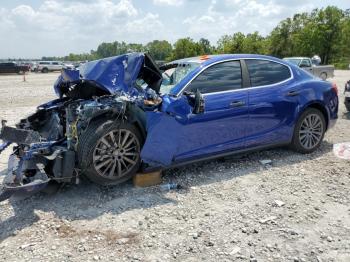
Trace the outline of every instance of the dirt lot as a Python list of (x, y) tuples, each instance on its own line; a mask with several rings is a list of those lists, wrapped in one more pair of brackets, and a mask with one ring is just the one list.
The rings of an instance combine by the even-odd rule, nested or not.
[[(0, 261), (190, 261), (350, 261), (350, 168), (349, 161), (338, 159), (332, 153), (333, 144), (350, 140), (350, 116), (345, 114), (342, 93), (346, 79), (350, 79), (350, 71), (336, 71), (336, 81), (340, 90), (340, 104), (339, 119), (336, 127), (328, 132), (321, 149), (310, 155), (300, 155), (286, 149), (277, 149), (209, 162), (184, 168), (166, 171), (164, 181), (182, 184), (188, 189), (168, 192), (161, 191), (157, 188), (137, 189), (130, 183), (111, 188), (101, 188), (85, 181), (79, 186), (67, 186), (54, 195), (40, 194), (22, 201), (11, 200), (0, 203)], [(0, 76), (0, 117), (8, 119), (10, 124), (34, 110), (35, 106), (54, 97), (52, 85), (58, 74), (30, 74), (24, 83), (19, 75)], [(11, 150), (7, 150), (0, 158), (0, 171), (5, 172), (7, 156)], [(258, 160), (271, 159), (273, 165), (263, 166)]]

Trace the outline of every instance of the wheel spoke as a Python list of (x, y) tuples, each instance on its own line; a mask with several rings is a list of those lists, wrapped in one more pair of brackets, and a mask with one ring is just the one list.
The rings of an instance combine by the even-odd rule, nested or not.
[(102, 174), (105, 175), (108, 171), (110, 168), (112, 164), (113, 166), (113, 161), (111, 161), (105, 169)]
[(98, 169), (100, 169), (111, 162), (111, 159), (109, 159), (105, 161), (96, 166), (96, 169), (100, 170)]
[(124, 147), (125, 149), (129, 147), (135, 140), (135, 139), (133, 136), (126, 144)]
[(121, 144), (122, 147), (124, 147), (124, 145), (129, 137), (130, 132), (128, 131), (127, 130), (123, 140)]
[(118, 146), (121, 147), (121, 129), (119, 129), (118, 134)]
[(312, 137), (315, 138), (317, 144), (318, 142), (320, 138), (321, 137), (314, 134), (312, 134)]
[(102, 137), (101, 142), (104, 143), (107, 147), (108, 148), (112, 147), (111, 146), (104, 137), (103, 139)]
[(122, 175), (122, 169), (121, 162), (119, 161), (117, 161), (118, 165), (117, 163), (118, 167), (118, 177), (121, 177)]
[(118, 146), (117, 145), (113, 131), (109, 133), (109, 135), (114, 146)]
[(101, 161), (107, 158), (110, 158), (110, 156), (103, 154), (105, 155), (102, 155), (94, 157), (93, 161), (94, 159), (95, 163), (97, 161)]
[(123, 159), (128, 162), (134, 165), (135, 163), (136, 165), (136, 162), (129, 158), (124, 156)]
[(124, 153), (124, 156), (136, 156), (139, 154), (135, 153)]
[(128, 169), (127, 166), (127, 165), (124, 160), (123, 158), (121, 159), (120, 160), (121, 164), (124, 165), (125, 168)]
[(117, 163), (117, 160), (114, 160), (113, 163), (113, 165), (109, 173), (109, 175), (110, 177), (114, 176), (115, 171)]

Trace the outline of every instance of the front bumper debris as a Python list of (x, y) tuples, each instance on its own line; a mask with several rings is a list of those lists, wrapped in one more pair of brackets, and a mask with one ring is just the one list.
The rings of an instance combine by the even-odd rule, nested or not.
[(10, 155), (8, 165), (7, 173), (3, 179), (3, 183), (0, 187), (0, 202), (5, 200), (11, 197), (21, 198), (25, 198), (30, 196), (35, 193), (40, 191), (45, 188), (48, 184), (50, 180), (45, 172), (43, 164), (37, 163), (36, 165), (37, 169), (36, 173), (29, 177), (26, 177), (23, 171), (24, 167), (26, 164), (26, 160), (30, 159), (32, 152), (29, 151), (25, 153), (20, 160), (15, 154)]

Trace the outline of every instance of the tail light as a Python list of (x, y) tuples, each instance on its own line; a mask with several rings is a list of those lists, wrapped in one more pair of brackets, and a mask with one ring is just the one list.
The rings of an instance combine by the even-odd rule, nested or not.
[(336, 84), (337, 83), (332, 83), (332, 89), (338, 96), (338, 88)]

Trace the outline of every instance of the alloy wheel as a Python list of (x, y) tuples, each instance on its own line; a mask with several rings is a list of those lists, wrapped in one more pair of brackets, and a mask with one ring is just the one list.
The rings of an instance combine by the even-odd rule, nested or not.
[(98, 140), (95, 148), (93, 154), (93, 164), (95, 169), (100, 176), (110, 179), (114, 179), (122, 177), (130, 171), (137, 164), (139, 160), (140, 150), (140, 145), (138, 140), (136, 136), (131, 131), (124, 129), (120, 129), (118, 130), (114, 130), (110, 132)]
[(306, 149), (311, 149), (317, 146), (320, 142), (322, 138), (324, 131), (324, 126), (322, 120), (320, 116), (316, 114), (308, 114), (304, 119), (301, 124), (299, 132), (299, 136), (300, 144)]

